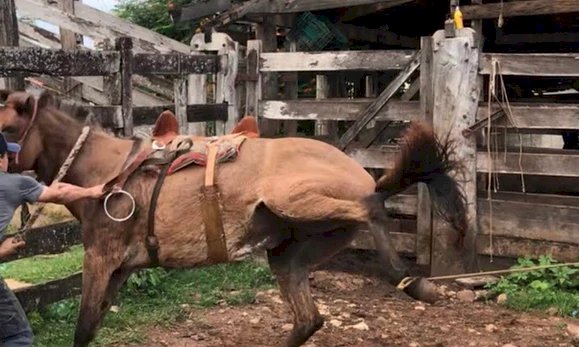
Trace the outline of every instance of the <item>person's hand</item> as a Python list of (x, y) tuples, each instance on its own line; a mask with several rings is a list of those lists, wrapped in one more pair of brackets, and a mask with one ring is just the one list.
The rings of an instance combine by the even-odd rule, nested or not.
[(97, 199), (101, 198), (105, 194), (104, 187), (105, 189), (105, 184), (101, 184), (101, 185), (94, 186), (88, 189), (91, 189), (91, 197)]
[(23, 240), (15, 240), (14, 237), (10, 237), (3, 240), (5, 241), (0, 244), (0, 258), (2, 258), (10, 255), (16, 252), (17, 249), (24, 247), (25, 243)]

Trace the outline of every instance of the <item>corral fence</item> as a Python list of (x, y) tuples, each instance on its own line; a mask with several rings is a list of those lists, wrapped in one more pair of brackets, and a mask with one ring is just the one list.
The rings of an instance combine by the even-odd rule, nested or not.
[[(297, 52), (291, 43), (284, 52), (273, 52), (269, 41), (251, 40), (244, 48), (223, 33), (213, 33), (208, 41), (203, 34), (196, 35), (189, 46), (167, 39), (81, 4), (76, 5), (74, 17), (39, 0), (14, 0), (22, 13), (60, 24), (66, 30), (98, 38), (117, 38), (114, 46), (106, 45), (103, 51), (70, 51), (59, 49), (56, 38), (25, 23), (19, 23), (22, 46), (41, 43), (43, 48), (0, 48), (0, 77), (31, 75), (49, 85), (60, 86), (56, 76), (69, 76), (74, 83), (80, 83), (84, 100), (96, 104), (88, 108), (102, 125), (129, 136), (138, 125), (151, 125), (164, 109), (174, 109), (184, 132), (205, 133), (205, 122), (216, 121), (216, 134), (229, 132), (241, 113), (257, 115), (265, 136), (311, 136), (335, 144), (371, 171), (388, 169), (399, 147), (388, 143), (407, 122), (423, 120), (433, 124), (438, 133), (449, 133), (459, 146), (459, 155), (468, 170), (461, 180), (469, 202), (471, 250), (488, 267), (488, 258), (511, 260), (516, 257), (549, 254), (560, 260), (576, 260), (579, 255), (579, 198), (555, 193), (564, 192), (560, 181), (578, 178), (579, 156), (576, 152), (525, 146), (488, 149), (486, 144), (509, 134), (559, 134), (563, 131), (579, 130), (579, 104), (551, 102), (511, 102), (510, 109), (514, 124), (499, 117), (497, 105), (493, 102), (489, 110), (486, 90), (490, 77), (496, 78), (496, 62), (500, 62), (500, 74), (507, 76), (579, 76), (579, 56), (575, 54), (500, 54), (480, 51), (476, 35), (466, 31), (451, 36), (438, 31), (433, 37), (422, 37), (420, 51), (404, 50)], [(466, 263), (450, 245), (451, 231), (433, 213), (427, 189), (420, 184), (387, 202), (398, 214), (390, 226), (396, 250), (415, 258), (418, 264), (429, 267), (432, 275), (462, 271)], [(67, 222), (31, 230), (26, 249), (10, 260), (41, 254), (60, 254), (81, 241), (77, 222)], [(28, 311), (80, 293), (81, 273), (65, 278), (17, 290), (17, 296)], [(314, 78), (314, 96), (300, 98), (298, 82)], [(488, 192), (487, 177), (492, 181), (516, 181), (509, 189)], [(352, 243), (355, 248), (374, 249), (373, 242), (366, 233)], [(491, 138), (471, 135), (490, 123), (493, 131)], [(550, 190), (537, 189), (539, 185), (557, 187)], [(521, 189), (520, 177), (524, 177), (525, 191)], [(94, 79), (95, 75), (105, 76), (101, 81)], [(207, 103), (211, 94), (214, 103)]]

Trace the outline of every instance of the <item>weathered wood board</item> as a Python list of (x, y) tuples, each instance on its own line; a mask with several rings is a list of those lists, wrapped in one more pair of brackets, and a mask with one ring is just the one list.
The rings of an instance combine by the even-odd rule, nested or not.
[(339, 71), (346, 70), (369, 71), (394, 70), (401, 70), (410, 62), (415, 51), (407, 50), (390, 50), (386, 51), (343, 51), (321, 52), (262, 52), (260, 58), (260, 71), (265, 72), (319, 71)]

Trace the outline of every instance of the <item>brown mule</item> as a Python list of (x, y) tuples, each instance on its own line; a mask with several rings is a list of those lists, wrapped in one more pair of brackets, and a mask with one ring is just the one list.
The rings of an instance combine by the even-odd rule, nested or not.
[[(384, 207), (385, 200), (413, 184), (423, 182), (428, 185), (436, 207), (441, 208), (441, 215), (462, 234), (465, 229), (465, 199), (447, 172), (454, 168), (449, 160), (449, 147), (439, 142), (430, 126), (413, 122), (403, 135), (402, 151), (391, 170), (376, 182), (358, 163), (336, 148), (323, 142), (302, 138), (249, 138), (245, 140), (237, 158), (216, 167), (215, 177), (223, 204), (221, 215), (229, 261), (238, 261), (257, 249), (266, 249), (271, 269), (276, 276), (284, 300), (291, 308), (294, 326), (283, 346), (292, 347), (300, 346), (322, 327), (323, 321), (311, 295), (308, 279), (309, 270), (346, 248), (359, 230), (370, 230), (393, 284), (409, 274), (393, 247), (384, 223), (390, 212)], [(87, 346), (93, 338), (116, 293), (131, 273), (140, 268), (152, 266), (145, 244), (148, 210), (156, 177), (150, 173), (138, 170), (128, 179), (125, 189), (134, 197), (138, 212), (126, 222), (113, 222), (104, 214), (102, 201), (82, 201), (66, 206), (81, 221), (84, 250), (82, 299), (74, 341), (75, 346)], [(37, 102), (30, 95), (5, 93), (6, 107), (0, 108), (0, 130), (8, 132), (10, 141), (20, 141), (22, 145), (20, 161), (11, 170), (34, 170), (42, 181), (50, 183), (79, 136), (83, 125), (57, 108), (53, 98), (45, 92)], [(159, 243), (158, 257), (160, 266), (171, 268), (193, 267), (214, 263), (208, 255), (199, 193), (203, 186), (205, 171), (203, 167), (190, 166), (168, 177), (161, 189), (156, 209), (156, 226), (154, 231)], [(105, 183), (118, 175), (135, 146), (135, 139), (116, 138), (94, 127), (64, 181), (83, 186)], [(110, 200), (109, 209), (115, 215), (125, 215), (131, 206), (128, 199), (122, 197)], [(415, 297), (426, 298), (431, 294), (425, 281), (420, 281), (406, 290)], [(29, 134), (24, 140), (19, 135), (24, 132)]]

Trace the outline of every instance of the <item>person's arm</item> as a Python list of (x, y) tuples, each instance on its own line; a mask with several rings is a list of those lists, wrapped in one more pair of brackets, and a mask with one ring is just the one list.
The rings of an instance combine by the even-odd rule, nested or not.
[(20, 184), (20, 190), (23, 201), (21, 201), (30, 203), (39, 202), (49, 203), (66, 204), (84, 198), (100, 198), (103, 194), (103, 185), (86, 188), (60, 182), (56, 182), (49, 186), (42, 185), (32, 178), (24, 176), (21, 177)]
[(44, 188), (37, 201), (42, 202), (65, 204), (73, 202), (80, 199), (89, 198), (100, 198), (103, 194), (103, 185), (94, 186), (89, 188), (85, 188), (65, 183), (56, 182), (51, 185)]

